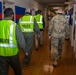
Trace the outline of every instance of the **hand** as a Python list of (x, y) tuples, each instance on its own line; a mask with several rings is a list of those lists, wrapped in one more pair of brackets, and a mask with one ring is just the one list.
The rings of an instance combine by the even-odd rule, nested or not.
[(29, 53), (25, 52), (25, 56), (28, 56), (28, 54)]
[(39, 38), (41, 36), (39, 35), (35, 35), (36, 38)]
[(49, 41), (51, 38), (51, 36), (49, 36)]
[(38, 38), (40, 38), (40, 35), (38, 35)]

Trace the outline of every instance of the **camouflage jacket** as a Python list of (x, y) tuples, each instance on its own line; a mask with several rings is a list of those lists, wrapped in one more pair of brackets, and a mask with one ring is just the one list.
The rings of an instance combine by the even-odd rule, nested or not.
[[(69, 25), (67, 20), (64, 15), (59, 14), (55, 16), (54, 16), (50, 22), (48, 30), (48, 35), (54, 37), (58, 38), (62, 37), (66, 37), (67, 36), (68, 38), (69, 36)], [(65, 36), (65, 35), (66, 35), (66, 36)]]

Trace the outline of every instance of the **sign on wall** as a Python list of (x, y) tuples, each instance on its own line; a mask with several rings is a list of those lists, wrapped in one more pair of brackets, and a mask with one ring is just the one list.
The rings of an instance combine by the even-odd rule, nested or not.
[(0, 2), (0, 19), (2, 19), (2, 2)]
[(25, 8), (19, 6), (15, 6), (15, 11), (16, 19), (16, 23), (18, 23), (20, 17), (21, 18), (25, 13)]

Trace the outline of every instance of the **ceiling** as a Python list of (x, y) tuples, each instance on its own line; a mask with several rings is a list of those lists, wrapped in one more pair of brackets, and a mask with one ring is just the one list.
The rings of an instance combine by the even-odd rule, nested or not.
[(70, 1), (68, 0), (34, 0), (36, 1), (42, 5), (44, 6), (44, 9), (46, 7), (50, 10), (54, 12), (58, 9), (53, 9), (53, 7), (67, 7), (65, 6), (69, 5), (64, 3)]
[(69, 0), (36, 0), (37, 2), (47, 5), (47, 4), (51, 4), (54, 3), (52, 4), (57, 3), (63, 3)]
[(52, 7), (56, 6), (54, 7), (62, 6), (66, 6), (65, 2), (70, 1), (68, 0), (34, 0), (45, 6), (52, 6), (50, 7), (54, 6)]

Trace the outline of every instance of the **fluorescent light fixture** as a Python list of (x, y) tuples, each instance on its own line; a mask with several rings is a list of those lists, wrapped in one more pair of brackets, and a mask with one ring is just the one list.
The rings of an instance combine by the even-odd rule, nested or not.
[(59, 7), (53, 7), (53, 9), (59, 9)]
[(65, 2), (65, 4), (73, 4), (73, 1), (68, 1), (70, 2)]

